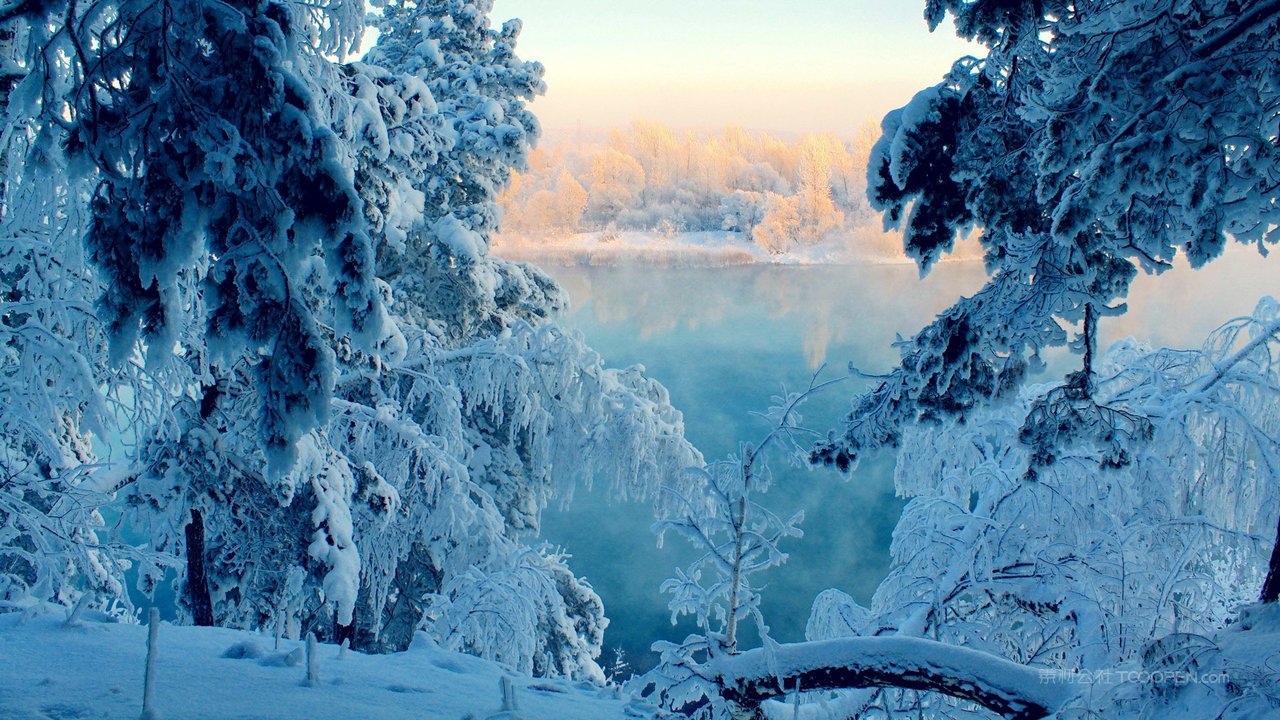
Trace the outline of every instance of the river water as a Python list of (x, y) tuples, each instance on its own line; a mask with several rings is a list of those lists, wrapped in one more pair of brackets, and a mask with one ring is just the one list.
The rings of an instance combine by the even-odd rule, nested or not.
[[(561, 322), (580, 331), (611, 367), (641, 364), (670, 390), (672, 403), (684, 412), (688, 437), (711, 461), (736, 450), (740, 442), (758, 440), (769, 427), (751, 412), (766, 410), (781, 389), (801, 390), (824, 362), (831, 377), (850, 364), (872, 373), (889, 369), (898, 355), (891, 345), (898, 334), (908, 337), (959, 296), (979, 289), (985, 276), (980, 263), (948, 263), (922, 280), (912, 265), (808, 266), (755, 266), (697, 269), (544, 267), (569, 291), (573, 305)], [(891, 456), (866, 461), (850, 479), (830, 470), (773, 463), (774, 485), (762, 502), (780, 515), (803, 509), (805, 537), (785, 544), (789, 563), (766, 574), (763, 611), (775, 640), (801, 640), (812, 598), (824, 588), (838, 587), (866, 605), (888, 567), (888, 545), (903, 502), (893, 492)], [(570, 506), (547, 511), (542, 536), (572, 554), (571, 566), (590, 581), (603, 598), (611, 624), (606, 633), (606, 665), (620, 649), (631, 669), (646, 670), (656, 659), (648, 647), (656, 639), (679, 640), (692, 630), (691, 622), (674, 627), (658, 586), (691, 554), (681, 538), (671, 536), (660, 550), (650, 530), (652, 515), (643, 503), (615, 503), (602, 491), (578, 491)], [(1280, 262), (1240, 247), (1202, 271), (1176, 268), (1159, 277), (1138, 279), (1126, 315), (1101, 323), (1102, 346), (1129, 335), (1158, 345), (1197, 346), (1209, 331), (1231, 317), (1249, 313), (1263, 294), (1280, 295)], [(846, 383), (812, 399), (803, 410), (806, 426), (825, 432), (845, 413), (858, 386)]]

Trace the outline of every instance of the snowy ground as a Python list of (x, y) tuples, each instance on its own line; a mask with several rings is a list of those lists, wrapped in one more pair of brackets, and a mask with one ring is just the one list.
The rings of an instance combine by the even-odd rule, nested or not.
[[(517, 713), (501, 713), (500, 681), (505, 672), (500, 666), (469, 656), (442, 651), (420, 642), (407, 652), (383, 657), (348, 652), (340, 658), (337, 646), (319, 645), (321, 686), (305, 686), (305, 663), (290, 664), (301, 655), (302, 642), (284, 640), (276, 652), (273, 638), (236, 630), (171, 626), (161, 624), (155, 701), (159, 720), (295, 720), (413, 718), (436, 720), (497, 720), (612, 720), (632, 717), (614, 691), (563, 681), (548, 681), (513, 676)], [(5, 720), (127, 718), (140, 717), (147, 634), (146, 626), (119, 624), (90, 616), (76, 627), (65, 627), (63, 610), (43, 607), (39, 612), (0, 614), (0, 717)]]
[(500, 237), (495, 244), (495, 252), (510, 259), (573, 266), (641, 265), (663, 267), (711, 267), (756, 264), (827, 264), (857, 262), (866, 263), (909, 263), (903, 255), (856, 253), (851, 251), (848, 242), (841, 240), (796, 249), (786, 253), (774, 255), (735, 232), (687, 232), (668, 235), (650, 232), (625, 231), (614, 233), (590, 232), (557, 239), (542, 239), (532, 242), (513, 237)]
[[(1230, 626), (1208, 637), (1188, 634), (1173, 634), (1145, 648), (1141, 660), (1127, 666), (1076, 677), (1076, 696), (1056, 716), (1061, 719), (1094, 718), (1101, 720), (1280, 720), (1280, 602), (1243, 608)], [(1062, 675), (1049, 681), (1063, 681)]]
[[(371, 657), (325, 645), (319, 647), (321, 685), (307, 687), (301, 641), (282, 641), (278, 651), (271, 637), (235, 630), (164, 625), (160, 629), (156, 697), (157, 720), (295, 720), (423, 718), (431, 720), (635, 720), (648, 716), (637, 706), (629, 706), (615, 690), (564, 681), (548, 681), (515, 676), (494, 663), (437, 649), (421, 638), (407, 653)], [(1036, 683), (1070, 682), (1069, 699), (1057, 718), (1095, 717), (1110, 720), (1159, 717), (1168, 720), (1280, 720), (1280, 605), (1250, 607), (1234, 625), (1212, 637), (1172, 636), (1145, 653), (1142, 663), (1090, 676), (1042, 676)], [(62, 608), (45, 607), (0, 615), (0, 719), (9, 720), (134, 719), (140, 717), (147, 627), (114, 622), (92, 614), (68, 628)], [(505, 676), (513, 680), (517, 711), (501, 712), (500, 681)], [(839, 700), (806, 708), (803, 718), (824, 717), (840, 708)]]

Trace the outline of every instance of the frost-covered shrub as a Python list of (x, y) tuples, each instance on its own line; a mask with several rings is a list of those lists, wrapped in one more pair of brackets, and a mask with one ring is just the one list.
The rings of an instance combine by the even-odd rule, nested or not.
[(517, 671), (538, 676), (569, 676), (602, 683), (605, 677), (597, 662), (606, 625), (603, 603), (588, 584), (574, 576), (562, 558), (526, 548), (484, 568), (474, 567), (445, 586), (440, 607), (431, 609), (435, 618), (430, 628), (444, 647), (470, 653), (514, 667)]
[(801, 426), (798, 409), (814, 393), (848, 378), (839, 378), (819, 383), (817, 374), (805, 391), (774, 398), (775, 405), (762, 415), (773, 427), (757, 444), (742, 443), (738, 453), (706, 466), (690, 468), (680, 480), (663, 485), (663, 518), (653, 526), (661, 544), (668, 533), (679, 536), (695, 549), (694, 559), (662, 584), (661, 590), (671, 595), (669, 603), (673, 625), (680, 616), (692, 616), (699, 631), (680, 643), (660, 642), (653, 644), (660, 657), (658, 666), (628, 683), (632, 693), (664, 711), (702, 720), (727, 717), (730, 709), (721, 696), (723, 688), (708, 667), (720, 658), (740, 653), (740, 623), (751, 619), (766, 651), (776, 646), (759, 606), (764, 586), (756, 577), (784, 563), (788, 557), (780, 546), (786, 539), (802, 537), (803, 511), (785, 518), (770, 511), (760, 501), (771, 485), (770, 459), (783, 458), (796, 463), (804, 462), (804, 444), (813, 432)]
[(38, 62), (32, 56), (56, 29), (20, 16), (0, 25), (0, 50), (5, 62), (3, 106), (8, 118), (0, 142), (3, 200), (0, 206), (0, 603), (42, 601), (72, 604), (87, 593), (95, 606), (127, 601), (122, 580), (129, 559), (142, 554), (112, 542), (100, 510), (123, 475), (99, 458), (100, 444), (132, 422), (144, 422), (154, 386), (146, 384), (134, 366), (112, 371), (107, 363), (105, 326), (94, 316), (93, 304), (104, 288), (78, 241), (87, 221), (84, 204), (90, 183), (64, 177), (68, 166), (59, 146), (64, 133), (41, 116), (39, 94), (49, 80), (42, 72), (29, 72)]
[(722, 217), (721, 229), (725, 230), (750, 234), (754, 228), (763, 221), (765, 213), (764, 195), (754, 191), (736, 190), (721, 201), (719, 211)]
[[(606, 370), (580, 340), (553, 327), (524, 326), (461, 350), (434, 348), (411, 336), (412, 360), (376, 373), (349, 367), (350, 382), (340, 383), (332, 420), (300, 443), (300, 460), (282, 484), (268, 484), (261, 471), (263, 460), (243, 430), (254, 422), (249, 383), (227, 385), (223, 401), (205, 418), (193, 400), (176, 407), (174, 421), (142, 454), (150, 474), (136, 485), (134, 501), (162, 550), (181, 548), (190, 507), (204, 513), (215, 615), (220, 624), (260, 628), (286, 618), (291, 628), (315, 629), (324, 636), (351, 625), (356, 647), (379, 650), (404, 649), (419, 626), (434, 630), (429, 618), (434, 596), (462, 606), (474, 598), (471, 579), (504, 573), (520, 558), (518, 578), (527, 586), (530, 573), (548, 573), (531, 623), (560, 630), (521, 639), (515, 649), (488, 648), (488, 641), (518, 642), (510, 634), (468, 635), (481, 626), (460, 622), (438, 632), (450, 642), (550, 674), (592, 675), (604, 616), (586, 610), (599, 602), (557, 559), (531, 563), (518, 535), (537, 528), (541, 512), (554, 497), (568, 498), (575, 483), (602, 479), (620, 497), (648, 497), (659, 480), (698, 458), (682, 437), (682, 421), (659, 386), (634, 371)], [(502, 593), (528, 594), (512, 579), (486, 590), (486, 602), (498, 602)], [(515, 595), (500, 602), (524, 603)]]
[(759, 223), (752, 228), (751, 234), (753, 241), (773, 254), (783, 254), (791, 250), (799, 241), (802, 228), (799, 204), (795, 198), (772, 193), (766, 197), (764, 204), (764, 213)]

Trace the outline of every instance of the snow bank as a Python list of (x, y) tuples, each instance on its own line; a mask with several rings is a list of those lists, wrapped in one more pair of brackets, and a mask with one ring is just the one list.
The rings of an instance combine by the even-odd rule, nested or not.
[[(277, 651), (273, 639), (248, 632), (218, 628), (181, 627), (164, 624), (160, 627), (155, 704), (159, 718), (190, 720), (291, 720), (423, 718), (455, 720), (468, 716), (483, 720), (501, 710), (500, 678), (511, 675), (521, 720), (609, 720), (626, 718), (623, 702), (610, 690), (589, 685), (515, 676), (499, 665), (469, 656), (443, 651), (420, 639), (408, 652), (372, 657), (326, 644), (318, 646), (321, 685), (313, 689), (305, 685), (306, 669), (300, 664), (302, 641), (282, 641)], [(10, 720), (61, 718), (138, 718), (141, 711), (147, 628), (141, 625), (115, 624), (100, 616), (87, 618), (76, 627), (66, 627), (62, 608), (43, 607), (0, 615), (0, 717)]]

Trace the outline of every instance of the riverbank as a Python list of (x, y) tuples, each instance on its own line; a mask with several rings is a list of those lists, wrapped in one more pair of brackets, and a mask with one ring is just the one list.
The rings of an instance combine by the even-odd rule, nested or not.
[[(672, 268), (727, 267), (746, 265), (903, 265), (913, 263), (900, 250), (895, 237), (881, 236), (869, 241), (864, 238), (834, 238), (824, 243), (796, 247), (784, 253), (771, 253), (740, 233), (726, 231), (665, 233), (634, 231), (616, 232), (596, 231), (565, 236), (533, 239), (515, 235), (501, 235), (495, 239), (493, 250), (496, 254), (513, 260), (544, 265), (575, 267), (606, 267), (635, 266)], [(964, 252), (955, 259), (975, 260), (980, 258), (975, 252)]]

